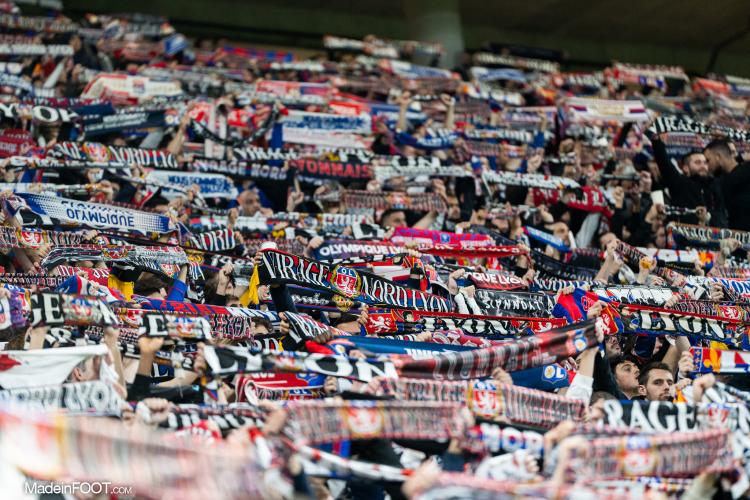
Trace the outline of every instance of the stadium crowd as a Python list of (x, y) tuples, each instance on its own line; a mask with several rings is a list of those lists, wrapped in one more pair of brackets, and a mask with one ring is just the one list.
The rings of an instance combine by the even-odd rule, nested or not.
[[(144, 15), (29, 15), (24, 4), (0, 3), (0, 203), (0, 490), (22, 499), (32, 484), (90, 485), (37, 498), (619, 498), (744, 498), (750, 490), (750, 163), (749, 80), (729, 75), (688, 76), (681, 68), (620, 63), (590, 73), (566, 71), (559, 61), (532, 58), (511, 49), (478, 51), (452, 71), (414, 61), (440, 61), (440, 43), (326, 36), (317, 57), (301, 60), (290, 52), (245, 48), (223, 40), (188, 40), (162, 18)], [(35, 2), (54, 11), (55, 0)]]

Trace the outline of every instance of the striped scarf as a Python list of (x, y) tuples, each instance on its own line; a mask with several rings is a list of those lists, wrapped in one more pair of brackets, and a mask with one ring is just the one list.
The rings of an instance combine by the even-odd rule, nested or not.
[(448, 402), (378, 401), (351, 400), (347, 401), (292, 401), (287, 406), (290, 416), (288, 426), (292, 433), (305, 444), (318, 444), (346, 440), (383, 438), (390, 439), (449, 439), (453, 437), (462, 436), (465, 432), (465, 424), (460, 415), (461, 404)]
[(400, 378), (398, 379), (380, 379), (366, 388), (366, 392), (380, 396), (385, 395), (392, 396), (399, 400), (418, 401), (443, 401), (465, 403), (477, 416), (491, 418), (503, 417), (516, 424), (528, 424), (546, 428), (550, 428), (564, 420), (582, 420), (586, 405), (581, 401), (571, 399), (541, 391), (513, 385), (499, 385), (489, 381), (444, 381)]
[(379, 210), (383, 210), (393, 208), (428, 212), (432, 210), (443, 214), (446, 210), (446, 204), (438, 194), (434, 193), (430, 193), (408, 194), (404, 192), (391, 192), (356, 190), (344, 190), (341, 194), (341, 201), (349, 208), (367, 208)]

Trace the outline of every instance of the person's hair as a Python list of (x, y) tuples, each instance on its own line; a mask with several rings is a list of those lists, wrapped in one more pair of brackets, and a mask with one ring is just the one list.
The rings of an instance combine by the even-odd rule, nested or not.
[(273, 333), (274, 331), (271, 321), (266, 318), (259, 317), (261, 318), (253, 318), (252, 320), (256, 328), (262, 326), (266, 328), (268, 332), (269, 333)]
[(704, 148), (704, 152), (709, 150), (715, 153), (727, 156), (732, 157), (733, 155), (729, 142), (725, 139), (714, 139)]
[(590, 399), (590, 404), (594, 404), (600, 400), (617, 400), (617, 398), (612, 394), (608, 392), (604, 391), (594, 391)]
[(609, 359), (610, 368), (613, 374), (614, 374), (617, 366), (622, 363), (627, 361), (632, 362), (635, 366), (640, 368), (640, 363), (638, 359), (631, 355), (627, 354), (621, 354), (614, 356)]
[(385, 218), (394, 213), (400, 212), (404, 212), (404, 210), (403, 209), (395, 208), (389, 208), (385, 210), (381, 214), (380, 218), (380, 222), (382, 225), (382, 222)]
[(205, 280), (204, 287), (204, 295), (205, 303), (212, 304), (216, 297), (218, 285), (219, 274), (221, 271), (217, 272), (213, 271), (203, 270)]
[(690, 160), (691, 156), (693, 156), (699, 154), (704, 154), (702, 153), (704, 152), (695, 150), (690, 152), (689, 152), (681, 157), (680, 162), (679, 161), (680, 166), (687, 166)]
[(163, 288), (168, 289), (170, 288), (171, 282), (165, 278), (152, 273), (146, 273), (145, 276), (141, 276), (135, 283), (133, 292), (138, 295), (146, 296), (158, 291)]
[(648, 364), (640, 371), (638, 379), (638, 384), (646, 386), (650, 372), (654, 370), (663, 370), (671, 372), (670, 368), (666, 363), (660, 362), (653, 362)]

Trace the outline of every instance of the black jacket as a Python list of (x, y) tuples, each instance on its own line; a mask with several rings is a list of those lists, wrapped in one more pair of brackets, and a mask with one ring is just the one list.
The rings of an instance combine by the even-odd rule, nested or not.
[[(727, 227), (726, 207), (724, 202), (726, 198), (715, 179), (709, 176), (687, 176), (678, 171), (669, 160), (664, 143), (654, 137), (652, 141), (655, 160), (660, 170), (663, 183), (669, 190), (672, 205), (681, 207), (694, 208), (704, 205), (711, 215), (709, 225), (716, 227)], [(694, 224), (698, 222), (696, 215), (680, 216), (681, 222)]]

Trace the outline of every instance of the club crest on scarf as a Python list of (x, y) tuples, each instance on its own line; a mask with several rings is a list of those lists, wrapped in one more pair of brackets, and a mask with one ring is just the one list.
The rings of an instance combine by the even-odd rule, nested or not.
[(111, 259), (116, 260), (125, 258), (129, 253), (129, 249), (122, 247), (111, 246), (102, 249), (102, 256), (106, 259)]
[(333, 268), (331, 275), (331, 282), (336, 288), (340, 292), (349, 298), (357, 298), (360, 294), (361, 283), (359, 277), (355, 270), (340, 265)]
[(476, 381), (473, 385), (469, 384), (468, 404), (469, 408), (478, 416), (485, 417), (494, 417), (500, 414), (502, 408), (501, 399), (494, 384), (482, 381)]
[(652, 449), (647, 439), (640, 436), (632, 436), (627, 441), (623, 450), (621, 450), (622, 457), (623, 471), (627, 476), (648, 476), (655, 468), (657, 464), (657, 450)]
[(102, 163), (106, 163), (110, 161), (111, 155), (109, 149), (104, 144), (93, 142), (88, 142), (83, 144), (82, 148), (85, 154), (86, 154), (90, 161)]
[(361, 439), (373, 438), (379, 435), (385, 424), (384, 419), (383, 410), (378, 408), (370, 407), (361, 407), (353, 405), (347, 408), (342, 408), (342, 418), (345, 424), (349, 429), (353, 437)]
[(35, 248), (41, 245), (44, 241), (44, 237), (43, 233), (36, 231), (17, 230), (17, 235), (20, 243), (28, 247)]

